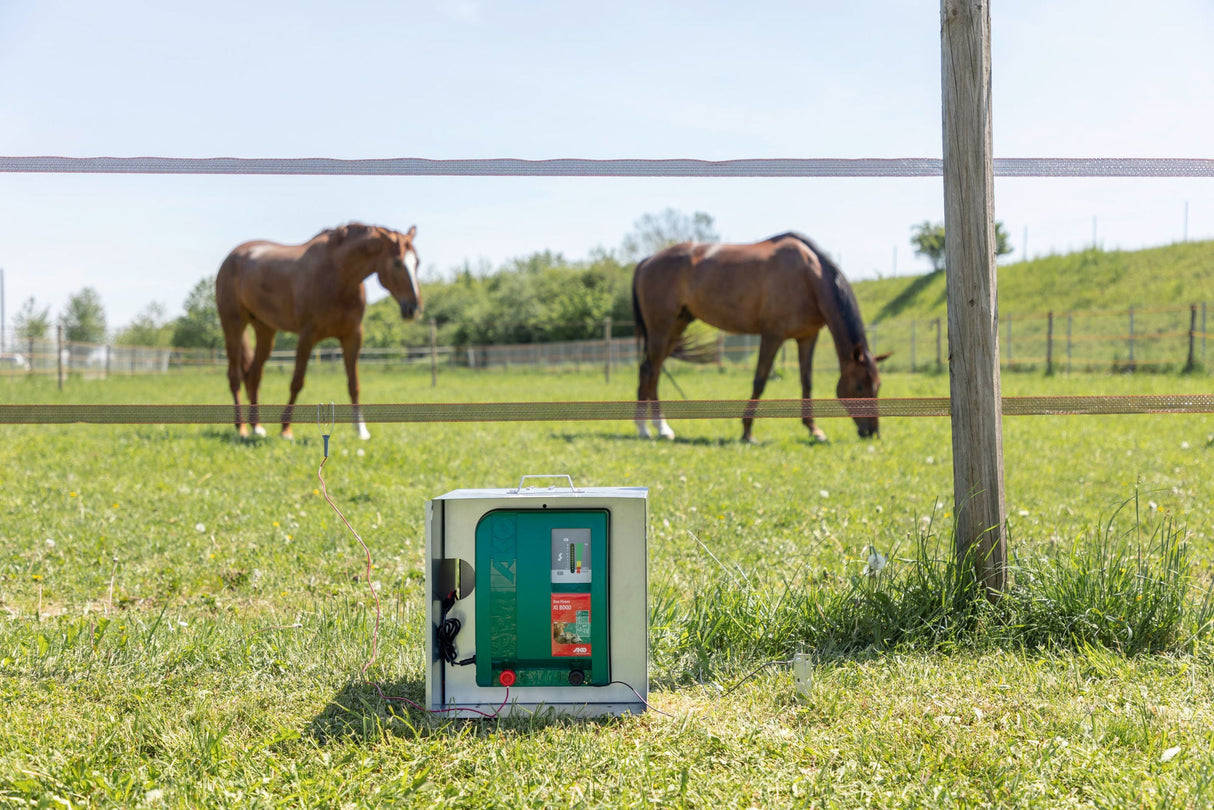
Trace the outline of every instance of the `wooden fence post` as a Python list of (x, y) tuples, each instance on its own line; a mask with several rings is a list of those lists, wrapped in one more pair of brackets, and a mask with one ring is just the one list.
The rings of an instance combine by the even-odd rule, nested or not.
[(1046, 355), (1047, 367), (1046, 372), (1047, 376), (1053, 375), (1053, 346), (1054, 324), (1054, 314), (1051, 310), (1048, 314), (1047, 327), (1047, 340)]
[(956, 553), (959, 562), (972, 564), (992, 601), (1005, 589), (1007, 580), (1004, 486), (1001, 423), (1001, 383), (999, 361), (993, 187), (990, 6), (986, 0), (941, 0), (943, 150), (947, 284)]
[(1185, 372), (1191, 372), (1195, 369), (1196, 361), (1195, 355), (1196, 343), (1197, 317), (1197, 304), (1192, 304), (1190, 311), (1190, 326), (1188, 336), (1188, 350), (1187, 361), (1185, 367)]
[(610, 383), (612, 359), (612, 318), (609, 316), (604, 318), (605, 362), (605, 382)]
[(30, 374), (34, 374), (37, 365), (34, 352), (35, 348), (35, 339), (32, 335), (28, 337), (29, 347), (29, 351), (28, 353), (30, 368), (29, 367)]

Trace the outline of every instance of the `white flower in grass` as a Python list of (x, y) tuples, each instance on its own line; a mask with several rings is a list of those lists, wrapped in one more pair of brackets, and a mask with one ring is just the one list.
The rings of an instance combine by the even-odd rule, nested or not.
[(205, 532), (206, 528), (204, 523), (198, 522), (200, 523), (196, 523), (194, 528), (200, 533)]
[(818, 492), (820, 497), (825, 499), (830, 497), (830, 494), (828, 490), (823, 489)]
[(45, 545), (50, 548), (53, 548), (55, 545), (55, 541), (51, 538), (47, 538), (45, 541)]
[(1174, 746), (1161, 753), (1160, 761), (1164, 763), (1168, 762), (1177, 756), (1181, 752), (1182, 748), (1179, 746)]
[(1181, 444), (1181, 449), (1186, 450), (1190, 449), (1190, 445), (1188, 441), (1182, 441)]
[(1155, 501), (1151, 500), (1152, 501), (1148, 501), (1148, 509), (1152, 512), (1158, 511), (1159, 507)]
[(866, 567), (864, 572), (866, 576), (876, 576), (886, 567), (887, 561), (885, 556), (876, 551), (875, 547), (869, 545), (870, 553), (867, 559)]

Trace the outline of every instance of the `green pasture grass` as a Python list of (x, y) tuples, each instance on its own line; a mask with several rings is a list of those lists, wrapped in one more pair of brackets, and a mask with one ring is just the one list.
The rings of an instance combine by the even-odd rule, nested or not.
[[(951, 556), (951, 448), (947, 418), (885, 419), (879, 441), (860, 441), (849, 421), (823, 420), (831, 442), (814, 446), (794, 419), (757, 422), (758, 446), (741, 445), (734, 420), (675, 421), (676, 442), (639, 441), (630, 422), (371, 425), (372, 441), (359, 443), (349, 425), (337, 425), (324, 475), (330, 494), (369, 546), (382, 617), (372, 661), (375, 610), (361, 547), (320, 495), (321, 434), (309, 420), (296, 425), (296, 440), (238, 441), (231, 426), (0, 426), (0, 797), (14, 806), (366, 806), (396, 803), (423, 806), (783, 806), (1206, 806), (1214, 803), (1214, 661), (1210, 635), (1212, 418), (1203, 414), (1006, 418), (1004, 444), (1014, 587), (998, 605), (989, 606)], [(509, 487), (528, 473), (566, 473), (583, 486), (649, 486), (651, 713), (612, 720), (451, 721), (379, 697), (422, 698), (424, 684), (423, 503), (458, 487)], [(636, 390), (633, 374), (441, 371), (435, 388), (426, 369), (363, 373), (363, 401), (626, 400)], [(13, 379), (0, 383), (0, 402), (225, 403), (228, 397), (222, 372), (99, 380)], [(1204, 376), (1004, 375), (1005, 395), (1209, 393)], [(749, 391), (749, 370), (676, 367), (676, 380), (691, 398), (743, 398)], [(882, 396), (946, 396), (945, 375), (891, 375)], [(301, 403), (345, 402), (344, 377), (319, 368), (308, 379)], [(797, 651), (814, 656), (813, 699), (798, 703), (786, 662)], [(270, 374), (262, 399), (283, 402), (288, 376)], [(768, 397), (796, 397), (795, 374), (771, 382)], [(871, 547), (890, 559), (878, 576), (863, 573)], [(834, 389), (830, 373), (817, 380), (821, 396)]]

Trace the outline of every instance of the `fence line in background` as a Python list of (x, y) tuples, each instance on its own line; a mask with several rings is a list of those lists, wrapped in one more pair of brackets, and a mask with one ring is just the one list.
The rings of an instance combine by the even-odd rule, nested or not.
[[(1135, 307), (1121, 311), (1110, 310), (1003, 314), (1001, 339), (1002, 366), (1009, 371), (1040, 371), (1047, 373), (1082, 371), (1194, 370), (1206, 365), (1207, 307), (1204, 301), (1187, 306)], [(602, 369), (609, 383), (612, 368), (633, 367), (639, 362), (635, 337), (614, 337), (615, 330), (633, 326), (606, 318), (600, 338), (539, 343), (439, 346), (437, 324), (430, 323), (429, 345), (391, 348), (364, 347), (359, 360), (364, 367), (430, 366), (432, 385), (437, 385), (440, 365), (476, 368)], [(88, 378), (165, 373), (193, 368), (223, 368), (227, 361), (222, 350), (74, 343), (55, 338), (19, 338), (11, 330), (0, 346), (0, 376), (39, 375)], [(874, 353), (893, 352), (882, 368), (887, 372), (942, 373), (946, 368), (947, 325), (943, 318), (884, 320), (868, 326), (869, 341)], [(717, 366), (752, 364), (759, 345), (758, 335), (720, 335), (716, 336)], [(815, 357), (815, 370), (836, 367), (830, 334), (824, 330)], [(342, 365), (339, 347), (323, 345), (314, 350), (310, 366)], [(266, 367), (272, 371), (289, 372), (294, 362), (294, 350), (274, 351)], [(796, 354), (785, 345), (777, 359), (776, 371), (796, 369)]]

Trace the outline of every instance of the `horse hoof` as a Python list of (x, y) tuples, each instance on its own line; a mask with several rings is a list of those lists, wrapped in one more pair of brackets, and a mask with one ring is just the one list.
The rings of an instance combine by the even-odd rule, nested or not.
[[(293, 441), (294, 437), (293, 432), (289, 429), (285, 429), (281, 434), (281, 439), (289, 441)], [(260, 435), (265, 435), (264, 429)]]
[(759, 442), (751, 435), (744, 435), (741, 439), (742, 443), (750, 445), (758, 445)]
[(815, 428), (810, 434), (811, 443), (827, 443), (828, 439), (826, 435), (822, 430)]
[(258, 437), (267, 437), (267, 432), (262, 425), (258, 424), (253, 427), (253, 434)]
[(239, 439), (249, 439), (249, 428), (245, 425), (240, 425), (237, 429)]
[(365, 441), (370, 439), (371, 435), (365, 425), (360, 423), (357, 427), (358, 436), (360, 440), (364, 440)]

